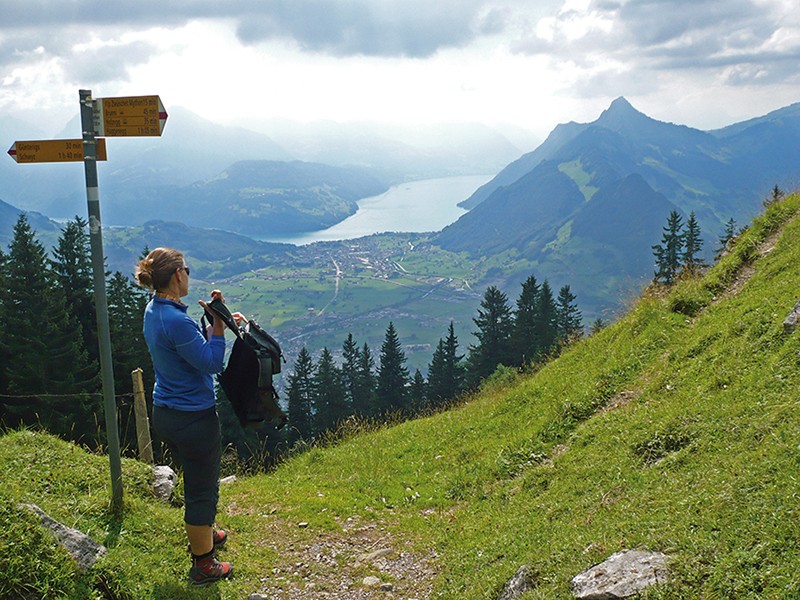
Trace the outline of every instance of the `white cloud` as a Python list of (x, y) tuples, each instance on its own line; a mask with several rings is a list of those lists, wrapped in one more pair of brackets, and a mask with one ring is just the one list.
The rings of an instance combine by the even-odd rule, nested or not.
[[(159, 94), (167, 107), (181, 105), (215, 120), (278, 118), (387, 121), (401, 123), (448, 121), (514, 122), (545, 136), (559, 121), (594, 119), (616, 96), (624, 95), (655, 117), (704, 127), (725, 125), (721, 118), (747, 118), (797, 100), (800, 21), (795, 0), (571, 0), (441, 0), (247, 0), (110, 3), (104, 1), (0, 0), (0, 111), (15, 111), (30, 119), (39, 110), (56, 112), (63, 121), (77, 112), (77, 87), (92, 88), (96, 95)], [(722, 110), (705, 110), (710, 92)]]

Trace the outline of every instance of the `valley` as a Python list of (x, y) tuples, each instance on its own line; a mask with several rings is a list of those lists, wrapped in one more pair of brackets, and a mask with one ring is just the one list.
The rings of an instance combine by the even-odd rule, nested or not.
[(388, 322), (394, 322), (404, 342), (410, 368), (419, 368), (425, 373), (433, 348), (453, 320), (465, 344), (472, 327), (471, 319), (484, 291), (474, 283), (485, 275), (486, 264), (469, 260), (464, 256), (444, 251), (432, 245), (426, 234), (381, 234), (339, 242), (322, 242), (296, 248), (280, 262), (225, 278), (195, 281), (192, 296), (202, 297), (216, 287), (223, 289), (229, 306), (255, 319), (279, 338), (290, 360), (304, 344), (313, 353), (327, 347), (337, 355), (347, 334), (352, 333), (360, 345), (366, 342), (377, 356)]

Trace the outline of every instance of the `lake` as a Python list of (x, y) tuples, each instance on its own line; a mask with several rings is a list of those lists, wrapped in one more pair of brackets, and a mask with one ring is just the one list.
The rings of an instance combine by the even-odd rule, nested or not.
[(421, 232), (438, 231), (455, 221), (466, 211), (456, 205), (466, 199), (480, 186), (492, 179), (494, 175), (472, 175), (440, 178), (408, 182), (392, 187), (382, 194), (358, 201), (358, 212), (328, 229), (287, 236), (277, 236), (258, 238), (264, 241), (290, 243), (296, 245), (306, 245), (314, 242), (350, 239), (386, 232)]

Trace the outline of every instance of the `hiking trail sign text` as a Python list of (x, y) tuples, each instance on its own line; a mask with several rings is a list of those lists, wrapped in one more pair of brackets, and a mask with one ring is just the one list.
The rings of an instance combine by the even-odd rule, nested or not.
[(168, 115), (158, 95), (144, 96), (99, 98), (94, 100), (93, 111), (95, 135), (111, 137), (144, 136), (160, 136), (165, 125)]
[[(58, 139), (54, 140), (24, 141), (16, 141), (7, 152), (17, 163), (67, 162), (82, 162), (84, 158), (82, 139)], [(96, 160), (107, 161), (105, 138), (96, 138)]]

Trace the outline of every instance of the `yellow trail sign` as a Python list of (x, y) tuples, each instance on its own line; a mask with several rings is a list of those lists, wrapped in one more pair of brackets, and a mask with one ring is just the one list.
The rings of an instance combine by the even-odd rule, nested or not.
[[(55, 140), (23, 141), (16, 141), (7, 152), (17, 163), (66, 162), (79, 162), (84, 160), (83, 139), (59, 139)], [(107, 160), (105, 138), (96, 138), (96, 159), (102, 161)]]
[(158, 95), (146, 96), (99, 98), (94, 101), (93, 115), (95, 134), (99, 136), (115, 137), (120, 136), (160, 136), (163, 130), (168, 116)]

